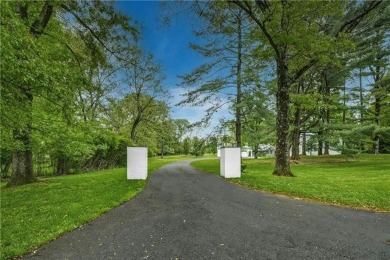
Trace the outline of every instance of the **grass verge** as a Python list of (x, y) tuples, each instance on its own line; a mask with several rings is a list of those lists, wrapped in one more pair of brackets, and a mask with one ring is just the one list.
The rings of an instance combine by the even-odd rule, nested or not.
[[(22, 254), (50, 241), (61, 235), (86, 223), (135, 196), (145, 187), (147, 181), (141, 180), (126, 180), (126, 167), (102, 171), (41, 179), (39, 182), (18, 187), (10, 188), (3, 188), (7, 183), (1, 183), (1, 259), (9, 259)], [(181, 156), (168, 156), (163, 159), (157, 158), (150, 158), (148, 162), (148, 169), (149, 173), (168, 163), (180, 160), (193, 158)]]
[[(328, 203), (335, 205), (345, 206), (381, 212), (390, 212), (390, 155), (359, 155), (352, 158), (348, 158), (344, 156), (327, 156), (303, 157), (302, 160), (291, 165), (295, 178), (283, 177), (279, 177), (271, 175), (274, 165), (274, 159), (270, 158), (254, 160), (244, 160), (243, 162), (247, 167), (240, 179), (230, 179), (229, 181), (235, 183), (254, 189), (287, 196)], [(219, 174), (219, 160), (208, 160), (206, 161), (197, 161), (192, 163), (193, 166), (208, 173)]]

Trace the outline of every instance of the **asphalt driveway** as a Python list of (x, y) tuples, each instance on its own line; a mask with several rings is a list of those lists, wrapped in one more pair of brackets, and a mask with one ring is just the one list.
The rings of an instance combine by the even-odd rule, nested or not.
[(26, 255), (25, 258), (56, 259), (390, 259), (390, 214), (380, 214), (289, 199), (250, 190), (229, 183), (220, 177), (203, 173), (189, 166), (189, 161), (182, 161), (165, 166), (154, 173), (144, 191), (135, 198), (95, 220), (38, 249), (35, 254)]

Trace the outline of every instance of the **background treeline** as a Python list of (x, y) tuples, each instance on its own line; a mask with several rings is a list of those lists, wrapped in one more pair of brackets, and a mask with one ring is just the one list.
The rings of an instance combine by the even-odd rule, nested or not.
[(101, 169), (126, 165), (126, 146), (148, 146), (150, 157), (161, 153), (162, 149), (167, 149), (171, 153), (181, 153), (180, 142), (188, 127), (187, 120), (173, 120), (170, 116), (170, 108), (166, 101), (169, 97), (169, 93), (162, 84), (164, 78), (160, 66), (154, 61), (153, 56), (140, 48), (141, 32), (132, 19), (116, 10), (112, 1), (1, 1), (1, 177), (13, 176), (8, 185), (15, 185), (33, 181), (36, 175), (57, 175)]

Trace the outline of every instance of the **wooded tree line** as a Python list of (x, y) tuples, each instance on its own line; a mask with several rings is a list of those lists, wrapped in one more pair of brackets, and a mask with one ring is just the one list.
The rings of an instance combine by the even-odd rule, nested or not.
[[(379, 153), (390, 152), (390, 118), (389, 27), (390, 5), (388, 1), (257, 1), (203, 1), (187, 2), (202, 20), (195, 34), (202, 38), (202, 44), (191, 44), (191, 48), (205, 56), (207, 62), (182, 77), (182, 86), (191, 88), (181, 105), (208, 105), (205, 122), (222, 106), (229, 102), (235, 119), (231, 123), (237, 146), (247, 143), (256, 148), (259, 143), (273, 143), (276, 147), (275, 175), (291, 176), (288, 153), (291, 148), (293, 159), (299, 159), (299, 137), (306, 133), (314, 137), (307, 146), (316, 147), (320, 154), (327, 154), (332, 146), (346, 153), (366, 152)], [(111, 167), (125, 163), (126, 146), (133, 145), (149, 146), (150, 155), (162, 153), (187, 153), (202, 154), (208, 146), (209, 151), (214, 150), (216, 139), (183, 138), (189, 124), (187, 120), (172, 120), (169, 115), (168, 94), (164, 88), (161, 67), (154, 61), (153, 56), (140, 48), (142, 33), (133, 20), (116, 10), (113, 1), (50, 1), (1, 1), (1, 170), (3, 176), (12, 175), (9, 185), (16, 185), (34, 181), (36, 175), (48, 173), (63, 174)]]
[(318, 149), (319, 154), (328, 154), (331, 147), (345, 153), (367, 152), (372, 153), (390, 153), (390, 116), (389, 112), (390, 92), (389, 51), (390, 5), (389, 1), (278, 1), (259, 0), (255, 1), (199, 2), (190, 3), (191, 7), (203, 20), (203, 26), (196, 34), (203, 39), (201, 45), (191, 44), (192, 48), (207, 58), (207, 62), (182, 77), (183, 85), (191, 87), (181, 105), (212, 104), (203, 122), (207, 123), (212, 113), (219, 109), (224, 100), (229, 100), (235, 118), (232, 122), (237, 146), (247, 143), (256, 149), (259, 143), (273, 143), (276, 147), (275, 175), (293, 176), (289, 164), (289, 154), (291, 149), (291, 158), (297, 160), (300, 154), (305, 154), (306, 148), (299, 152), (299, 145), (308, 133), (312, 139), (305, 146)]
[(140, 44), (142, 33), (131, 18), (117, 11), (112, 1), (46, 1), (1, 1), (1, 167), (2, 177), (12, 176), (9, 186), (33, 182), (36, 175), (63, 174), (109, 168), (120, 165), (124, 166), (126, 162), (126, 146), (148, 146), (150, 155), (161, 154), (162, 145), (168, 143), (171, 151), (179, 150), (179, 143), (188, 126), (187, 120), (173, 120), (170, 116), (170, 109), (165, 100), (169, 96), (163, 85), (163, 76), (160, 65), (155, 62), (152, 55), (141, 49)]

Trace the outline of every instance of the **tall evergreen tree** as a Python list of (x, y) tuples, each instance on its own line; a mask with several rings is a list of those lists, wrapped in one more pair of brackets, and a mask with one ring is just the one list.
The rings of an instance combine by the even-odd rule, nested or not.
[[(243, 92), (248, 88), (253, 86), (253, 80), (248, 76), (249, 70), (247, 70), (250, 45), (246, 40), (246, 36), (249, 31), (249, 26), (245, 12), (238, 8), (221, 2), (212, 2), (196, 5), (196, 12), (204, 20), (204, 26), (197, 30), (195, 33), (199, 38), (203, 39), (202, 44), (191, 43), (190, 47), (201, 54), (206, 58), (207, 62), (203, 64), (186, 75), (182, 76), (182, 86), (192, 89), (185, 94), (185, 99), (178, 104), (183, 105), (193, 105), (198, 106), (206, 104), (210, 105), (203, 120), (207, 123), (216, 111), (217, 111), (229, 100), (234, 110), (235, 118), (235, 132), (236, 146), (241, 148), (242, 142), (242, 106)], [(250, 73), (253, 74), (259, 73), (253, 67)]]

